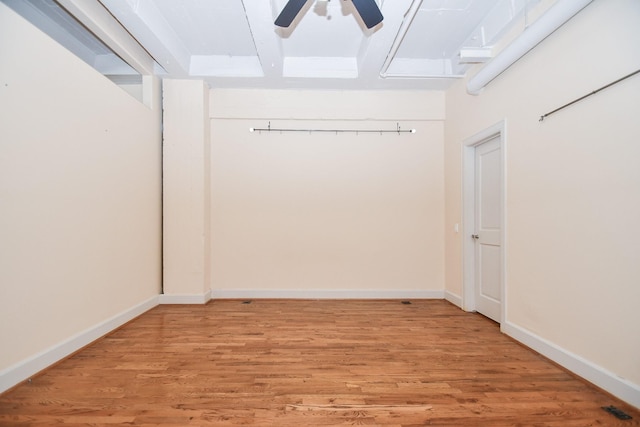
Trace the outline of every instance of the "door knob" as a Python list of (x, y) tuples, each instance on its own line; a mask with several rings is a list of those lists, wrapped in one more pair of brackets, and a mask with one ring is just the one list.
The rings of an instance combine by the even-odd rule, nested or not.
[(479, 240), (479, 236), (478, 234), (475, 234), (471, 235), (472, 238), (477, 240), (478, 238)]

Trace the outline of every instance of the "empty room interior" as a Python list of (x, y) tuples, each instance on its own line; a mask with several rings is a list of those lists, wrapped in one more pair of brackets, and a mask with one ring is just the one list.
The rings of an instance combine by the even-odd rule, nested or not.
[(442, 425), (640, 425), (640, 125), (640, 0), (0, 0), (0, 425)]

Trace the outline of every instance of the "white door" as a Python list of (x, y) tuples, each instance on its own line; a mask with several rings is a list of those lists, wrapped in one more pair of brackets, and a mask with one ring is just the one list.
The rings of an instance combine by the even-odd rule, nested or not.
[(502, 273), (502, 249), (501, 245), (502, 205), (502, 160), (500, 136), (497, 136), (475, 147), (475, 230), (472, 236), (475, 242), (475, 300), (476, 310), (482, 314), (500, 323), (501, 319)]

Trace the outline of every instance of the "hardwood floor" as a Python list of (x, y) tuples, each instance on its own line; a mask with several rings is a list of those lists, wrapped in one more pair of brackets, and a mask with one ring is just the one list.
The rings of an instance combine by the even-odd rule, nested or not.
[[(466, 313), (442, 300), (418, 300), (409, 305), (396, 301), (330, 301), (256, 300), (249, 304), (238, 301), (214, 301), (204, 306), (159, 306), (40, 375), (0, 396), (0, 426), (82, 426), (121, 425), (144, 426), (231, 426), (244, 425), (285, 427), (366, 425), (391, 426), (639, 426), (640, 412), (568, 373), (500, 333), (497, 325), (480, 315)], [(634, 418), (623, 422), (600, 408), (613, 404)]]

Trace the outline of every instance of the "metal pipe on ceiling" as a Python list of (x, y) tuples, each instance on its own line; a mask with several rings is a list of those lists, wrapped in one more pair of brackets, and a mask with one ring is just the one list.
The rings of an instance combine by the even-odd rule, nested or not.
[(414, 0), (405, 15), (405, 16), (398, 32), (380, 72), (380, 77), (385, 78), (389, 77), (388, 70), (399, 49), (402, 42), (411, 25), (411, 24), (421, 7), (423, 0)]

